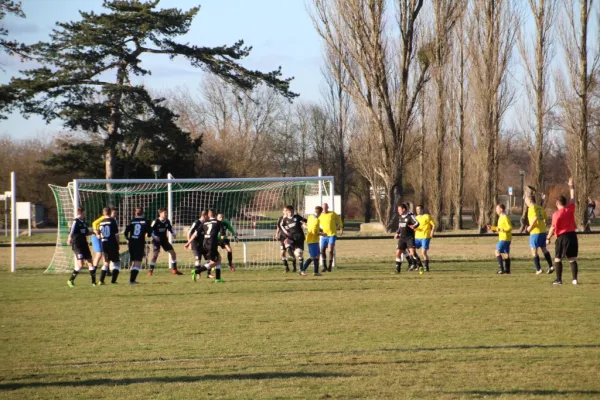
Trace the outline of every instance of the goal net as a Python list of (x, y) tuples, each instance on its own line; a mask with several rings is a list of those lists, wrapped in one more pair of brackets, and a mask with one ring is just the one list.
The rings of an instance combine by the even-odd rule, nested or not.
[[(188, 230), (194, 221), (198, 219), (202, 210), (212, 208), (221, 213), (230, 221), (238, 236), (239, 242), (235, 243), (230, 233), (234, 265), (252, 268), (262, 268), (280, 264), (281, 255), (278, 242), (274, 237), (277, 222), (285, 205), (292, 204), (299, 215), (304, 215), (312, 210), (306, 210), (307, 199), (314, 199), (316, 195), (327, 201), (331, 196), (333, 177), (296, 177), (290, 178), (204, 179), (113, 180), (79, 180), (71, 182), (65, 187), (50, 185), (56, 200), (58, 220), (58, 227), (56, 249), (51, 263), (45, 272), (69, 272), (75, 264), (75, 257), (67, 241), (70, 227), (75, 216), (75, 208), (84, 207), (88, 226), (101, 215), (103, 207), (114, 207), (117, 212), (117, 220), (121, 234), (134, 216), (135, 207), (144, 208), (145, 217), (151, 221), (157, 218), (157, 209), (164, 207), (168, 209), (168, 217), (173, 225), (176, 235), (175, 241), (171, 238), (176, 252), (179, 270), (194, 267), (194, 258), (192, 252), (184, 248)], [(156, 268), (169, 268), (169, 256), (161, 251)], [(129, 263), (127, 246), (122, 244), (121, 265), (126, 268)], [(222, 256), (226, 260), (224, 250)]]

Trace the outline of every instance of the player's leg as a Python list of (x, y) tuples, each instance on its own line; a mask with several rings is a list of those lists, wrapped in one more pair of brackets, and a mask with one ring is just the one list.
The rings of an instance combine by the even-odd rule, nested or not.
[(227, 239), (225, 239), (224, 244), (225, 249), (227, 253), (228, 264), (229, 268), (231, 271), (235, 271), (235, 269), (233, 265), (233, 257), (232, 248), (229, 240)]
[(562, 259), (566, 257), (566, 242), (565, 238), (566, 234), (558, 236), (555, 242), (555, 250), (554, 267), (556, 274), (556, 279), (552, 284), (561, 285), (562, 283), (562, 274), (563, 270)]
[(402, 257), (405, 250), (405, 248), (403, 248), (403, 242), (400, 238), (398, 245), (395, 251), (396, 258), (395, 263), (395, 270), (397, 274), (401, 273)]
[(538, 252), (538, 247), (540, 247), (538, 243), (539, 235), (537, 234), (530, 234), (530, 248), (531, 254), (533, 259), (536, 272), (536, 274), (541, 274), (542, 272), (540, 261), (540, 258)]
[[(304, 257), (303, 259), (304, 251), (304, 244), (303, 242), (299, 240), (296, 244), (296, 246), (294, 250), (294, 254), (296, 257), (298, 261), (298, 265), (300, 266), (300, 270), (302, 270), (304, 262)], [(294, 272), (296, 272), (296, 270), (294, 267)]]
[(168, 242), (162, 243), (162, 247), (166, 252), (170, 254), (171, 258), (171, 266), (172, 274), (179, 275), (184, 275), (178, 270), (177, 265), (177, 258), (176, 253), (171, 243), (167, 241)]
[(332, 268), (334, 259), (334, 255), (336, 239), (336, 236), (330, 236), (328, 239), (329, 256), (330, 256), (328, 267), (328, 272), (332, 272)]
[(550, 274), (553, 272), (553, 265), (552, 258), (549, 252), (546, 247), (546, 245), (547, 233), (540, 233), (537, 240), (536, 244), (541, 250), (548, 265), (548, 269), (547, 273)]
[(416, 247), (414, 238), (410, 238), (408, 239), (407, 240), (407, 244), (410, 256), (414, 259), (415, 263), (419, 268), (423, 268), (423, 265), (419, 256), (416, 250)]
[(572, 274), (572, 283), (577, 286), (578, 282), (578, 266), (577, 262), (578, 250), (578, 240), (576, 234), (573, 232), (565, 234), (568, 239), (568, 243), (566, 247), (565, 255), (569, 261)]
[(285, 240), (281, 240), (280, 243), (281, 256), (281, 260), (285, 268), (285, 273), (289, 272), (289, 266), (286, 254), (287, 254), (287, 252), (285, 246)]
[(84, 263), (83, 256), (80, 250), (74, 247), (74, 251), (77, 259), (76, 265), (67, 283), (69, 287), (73, 287), (74, 285), (74, 281), (82, 268)]
[(152, 277), (156, 264), (160, 251), (160, 243), (158, 243), (154, 240), (153, 239), (152, 244), (153, 252), (149, 267), (148, 275)]
[(321, 237), (320, 238), (320, 253), (322, 261), (323, 271), (324, 272), (328, 271), (327, 270), (327, 251), (329, 243), (328, 237), (324, 236), (323, 236)]
[(430, 240), (432, 239), (423, 239), (422, 242), (422, 248), (421, 250), (425, 268), (425, 272), (429, 272), (429, 254), (428, 254), (430, 246)]
[(111, 280), (111, 284), (116, 284), (120, 271), (120, 260), (119, 251), (117, 247), (113, 248), (109, 255), (110, 255), (109, 260), (113, 264), (113, 268)]
[(498, 269), (497, 274), (505, 274), (504, 259), (502, 255), (504, 251), (505, 247), (505, 241), (498, 241), (495, 251), (495, 254), (498, 265)]
[(218, 247), (215, 246), (214, 252), (215, 253), (211, 254), (211, 259), (215, 259), (215, 281), (216, 283), (223, 282), (225, 281), (221, 278), (221, 257), (218, 251)]

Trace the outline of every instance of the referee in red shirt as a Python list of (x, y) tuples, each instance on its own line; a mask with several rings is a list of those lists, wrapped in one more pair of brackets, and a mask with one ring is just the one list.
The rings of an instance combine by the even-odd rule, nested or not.
[(570, 265), (573, 279), (572, 281), (573, 285), (578, 285), (578, 267), (577, 263), (578, 247), (578, 242), (576, 233), (575, 210), (575, 193), (572, 176), (568, 181), (570, 192), (570, 200), (567, 205), (567, 199), (563, 196), (559, 196), (556, 202), (557, 211), (552, 215), (552, 225), (548, 233), (547, 241), (549, 245), (552, 236), (556, 234), (554, 268), (557, 274), (556, 279), (553, 284), (558, 285), (562, 285), (562, 269), (563, 271), (562, 258), (568, 258)]

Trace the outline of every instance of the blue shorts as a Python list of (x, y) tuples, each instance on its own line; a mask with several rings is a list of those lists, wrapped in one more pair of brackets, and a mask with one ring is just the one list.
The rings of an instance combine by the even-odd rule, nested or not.
[(319, 243), (312, 243), (308, 244), (308, 249), (310, 257), (317, 257), (321, 254), (320, 253)]
[(328, 246), (329, 245), (335, 245), (336, 240), (336, 236), (322, 236), (320, 239), (320, 247), (323, 248)]
[(92, 247), (94, 252), (97, 253), (101, 253), (103, 252), (102, 247), (101, 239), (97, 239), (99, 238), (95, 235), (92, 235), (91, 238)]
[(530, 237), (530, 247), (533, 248), (544, 248), (547, 246), (546, 241), (547, 237), (547, 233), (541, 233), (537, 234), (531, 234)]
[(430, 248), (430, 244), (431, 238), (423, 238), (421, 239), (415, 239), (415, 247), (418, 249), (422, 248), (421, 247), (426, 250), (427, 250)]
[(508, 254), (510, 253), (510, 248), (511, 242), (509, 241), (500, 241), (497, 243), (496, 250), (501, 253)]

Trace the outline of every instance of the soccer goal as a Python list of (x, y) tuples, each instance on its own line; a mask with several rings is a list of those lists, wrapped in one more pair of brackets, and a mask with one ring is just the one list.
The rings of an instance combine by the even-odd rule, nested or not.
[[(155, 220), (158, 208), (165, 207), (176, 232), (176, 239), (171, 238), (177, 254), (178, 268), (183, 269), (194, 267), (194, 259), (191, 251), (184, 249), (189, 227), (199, 217), (202, 210), (212, 208), (224, 214), (231, 222), (238, 236), (238, 243), (231, 242), (233, 250), (234, 264), (251, 268), (261, 268), (278, 265), (281, 259), (278, 241), (274, 239), (276, 224), (284, 206), (290, 204), (294, 206), (298, 214), (304, 215), (312, 210), (306, 210), (306, 199), (312, 196), (318, 196), (335, 207), (333, 199), (334, 178), (330, 176), (226, 179), (175, 179), (170, 174), (168, 179), (99, 180), (75, 180), (64, 187), (49, 185), (56, 199), (58, 220), (57, 244), (53, 259), (46, 272), (71, 272), (75, 262), (74, 254), (66, 242), (77, 207), (84, 207), (88, 224), (101, 215), (103, 207), (116, 207), (120, 232), (124, 232), (125, 227), (134, 216), (135, 207), (144, 208), (146, 219)], [(162, 251), (156, 267), (168, 267), (169, 257)], [(122, 244), (122, 264), (126, 265), (128, 260), (127, 247)]]

